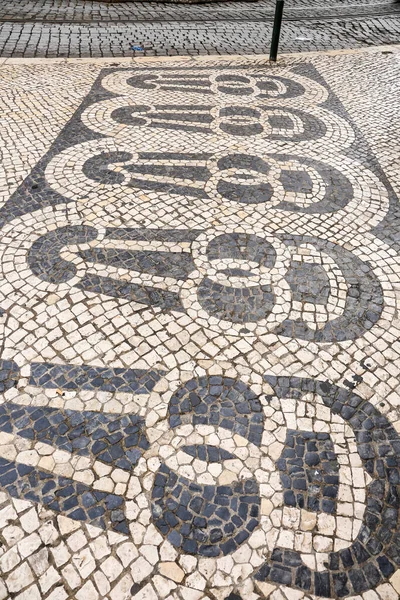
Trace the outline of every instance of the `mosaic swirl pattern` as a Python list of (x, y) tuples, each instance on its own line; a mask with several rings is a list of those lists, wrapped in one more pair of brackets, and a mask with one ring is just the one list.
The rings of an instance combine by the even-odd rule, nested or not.
[[(3, 343), (0, 364), (0, 501), (6, 503), (3, 538), (17, 535), (12, 510), (40, 510), (56, 521), (65, 539), (55, 546), (52, 576), (62, 569), (67, 598), (95, 598), (149, 600), (310, 600), (317, 599), (392, 600), (400, 566), (399, 499), (400, 440), (393, 413), (397, 326), (398, 256), (375, 232), (393, 204), (393, 191), (342, 106), (310, 63), (273, 69), (198, 67), (193, 68), (105, 68), (76, 114), (26, 180), (2, 208), (0, 308)], [(0, 557), (0, 571), (11, 594), (16, 592), (14, 554), (12, 549)], [(54, 585), (40, 584), (43, 598), (53, 600)]]

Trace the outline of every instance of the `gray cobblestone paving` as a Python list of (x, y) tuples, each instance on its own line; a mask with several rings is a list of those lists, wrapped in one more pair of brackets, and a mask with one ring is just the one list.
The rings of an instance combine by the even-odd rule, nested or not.
[[(161, 55), (234, 54), (265, 53), (270, 42), (274, 5), (273, 0), (261, 0), (257, 2), (231, 2), (202, 5), (181, 5), (131, 2), (115, 5), (79, 0), (62, 0), (56, 3), (46, 0), (24, 0), (18, 4), (7, 0), (0, 6), (0, 57), (54, 57), (58, 56), (83, 57), (112, 56), (132, 56), (132, 44), (145, 47), (144, 56)], [(290, 52), (337, 49), (396, 43), (400, 37), (400, 4), (395, 2), (344, 2), (331, 6), (318, 0), (295, 2), (289, 0), (286, 6), (280, 51)]]
[[(247, 20), (250, 15), (253, 19), (272, 18), (275, 5), (274, 0), (231, 1), (215, 3), (186, 5), (172, 4), (161, 4), (153, 2), (132, 2), (108, 5), (102, 3), (84, 2), (77, 0), (68, 2), (64, 1), (55, 5), (47, 0), (41, 0), (37, 2), (28, 1), (19, 4), (4, 2), (0, 10), (0, 21), (26, 21), (79, 23), (102, 22), (117, 22), (145, 20), (149, 21), (184, 20), (199, 20), (220, 19)], [(382, 15), (400, 10), (397, 2), (393, 1), (343, 1), (339, 4), (328, 5), (320, 0), (301, 1), (285, 0), (285, 18), (315, 18), (319, 15), (336, 17), (357, 14), (362, 16), (375, 15)]]
[[(164, 56), (210, 54), (264, 54), (268, 52), (273, 24), (256, 21), (238, 22), (201, 21), (196, 23), (157, 23), (108, 25), (94, 24), (87, 25), (67, 24), (15, 24), (5, 23), (0, 26), (0, 55), (4, 57), (120, 57), (137, 55), (152, 56)], [(353, 48), (375, 45), (396, 44), (400, 38), (400, 17), (335, 22), (317, 21), (299, 24), (288, 23), (283, 28), (280, 47), (281, 52), (293, 52)], [(145, 52), (132, 52), (132, 44), (144, 46)]]

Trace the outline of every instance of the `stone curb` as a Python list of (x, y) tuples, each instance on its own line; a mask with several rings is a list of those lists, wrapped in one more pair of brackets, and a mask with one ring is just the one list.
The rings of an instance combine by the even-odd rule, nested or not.
[[(186, 56), (176, 57), (172, 56), (152, 57), (102, 57), (68, 58), (64, 57), (56, 58), (0, 58), (0, 67), (4, 65), (30, 65), (61, 64), (65, 63), (72, 64), (110, 64), (114, 65), (118, 64), (132, 64), (137, 65), (172, 62), (176, 64), (184, 63), (205, 62), (241, 62), (245, 63), (250, 61), (259, 64), (267, 63), (274, 66), (269, 60), (269, 55), (265, 54), (253, 54), (251, 55), (220, 55)], [(385, 45), (359, 49), (344, 49), (336, 50), (290, 53), (284, 53), (280, 54), (277, 64), (280, 64), (286, 60), (307, 57), (322, 56), (326, 56), (371, 54), (385, 52), (390, 52), (396, 54), (400, 53), (400, 44), (393, 45)]]

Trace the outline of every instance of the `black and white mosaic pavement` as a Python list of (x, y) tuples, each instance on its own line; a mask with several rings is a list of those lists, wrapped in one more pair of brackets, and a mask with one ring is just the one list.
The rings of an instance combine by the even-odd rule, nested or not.
[(81, 104), (20, 184), (14, 185), (0, 208), (0, 295), (2, 347), (0, 365), (0, 598), (180, 600), (314, 600), (321, 598), (364, 600), (395, 600), (400, 592), (400, 447), (398, 406), (399, 330), (398, 200), (389, 169), (384, 170), (357, 124), (311, 60), (271, 68), (248, 62), (87, 67), (91, 89), (81, 93)]

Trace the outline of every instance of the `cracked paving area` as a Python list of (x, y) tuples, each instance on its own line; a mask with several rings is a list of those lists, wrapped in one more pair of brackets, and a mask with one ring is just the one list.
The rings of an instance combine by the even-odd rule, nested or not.
[(272, 67), (263, 59), (247, 58), (120, 61), (3, 62), (0, 68), (0, 314), (0, 599), (35, 600), (309, 600), (313, 599), (396, 600), (400, 594), (400, 422), (399, 219), (400, 51), (394, 50), (285, 58)]

